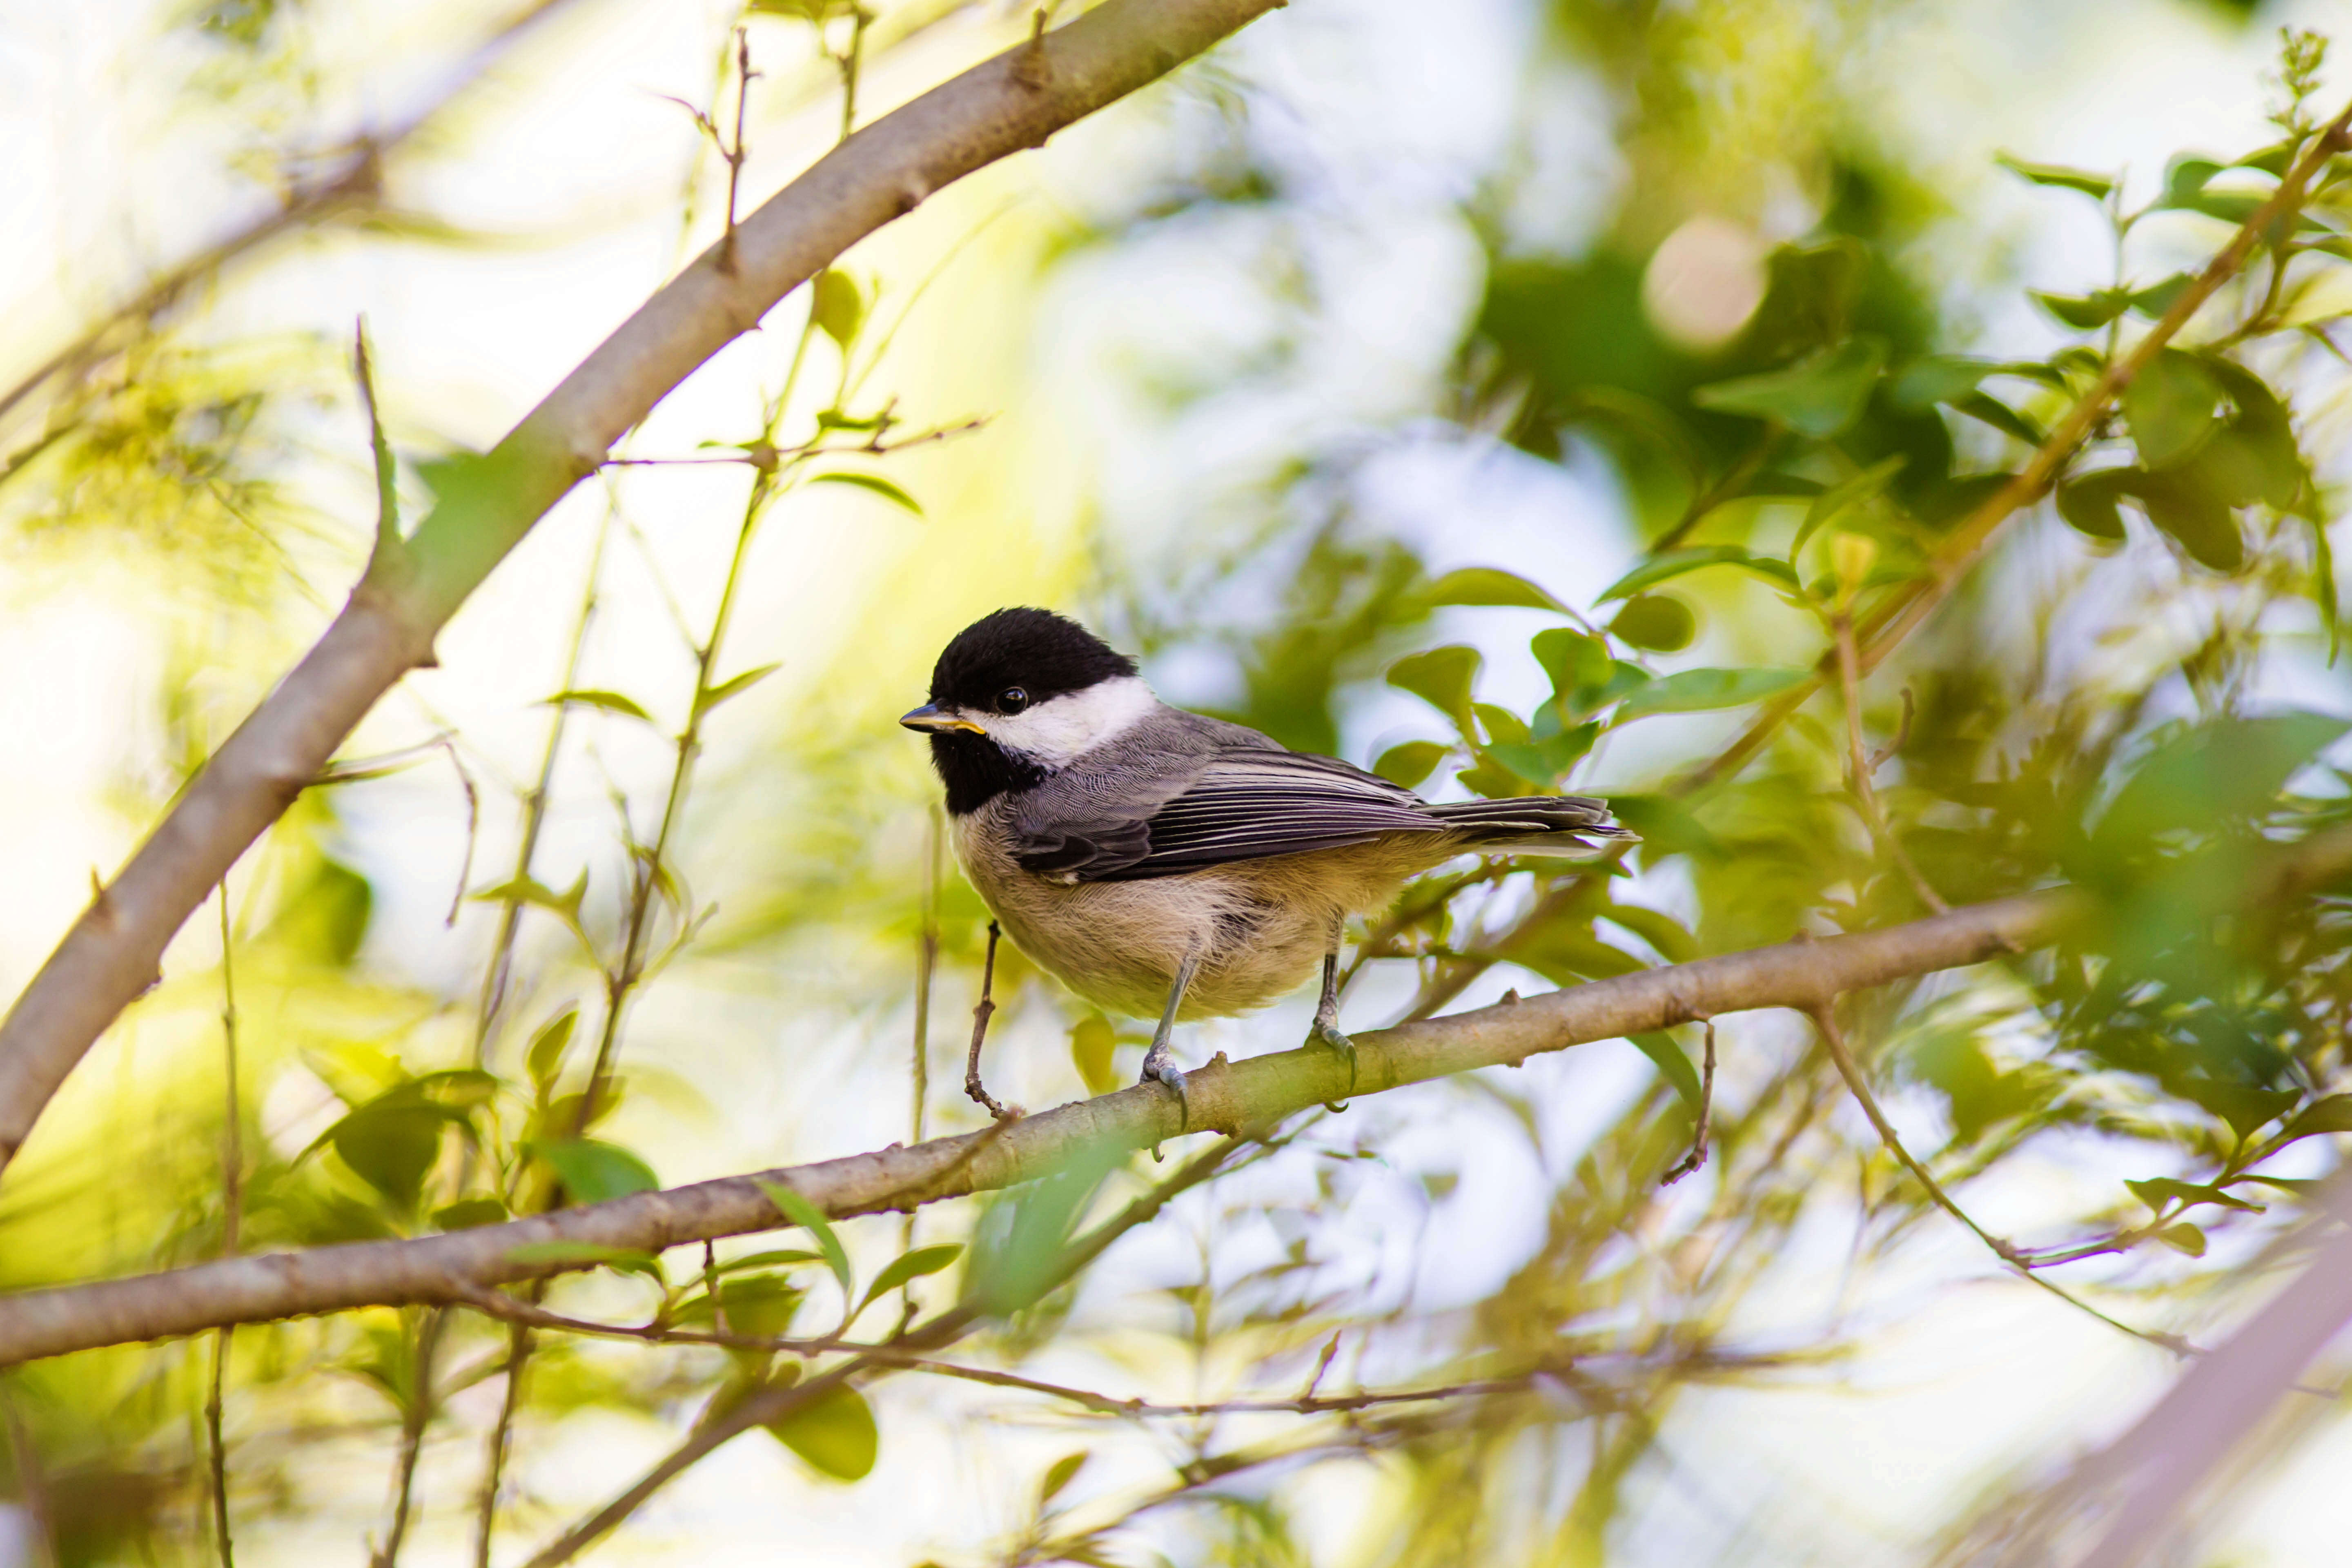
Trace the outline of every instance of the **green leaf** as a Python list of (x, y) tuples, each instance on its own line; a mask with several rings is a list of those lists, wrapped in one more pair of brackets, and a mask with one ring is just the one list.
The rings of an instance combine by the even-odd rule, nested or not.
[(2208, 1204), (2247, 1212), (2263, 1212), (2263, 1206), (2236, 1197), (2216, 1186), (2192, 1184), (2167, 1178), (2127, 1181), (2124, 1184), (2155, 1212), (2161, 1212), (2168, 1201), (2177, 1201), (2186, 1205)]
[(1444, 744), (1428, 741), (1411, 741), (1389, 748), (1374, 762), (1372, 771), (1378, 775), (1408, 789), (1415, 788), (1427, 779), (1453, 748)]
[(533, 1083), (544, 1091), (552, 1086), (561, 1073), (563, 1057), (575, 1029), (579, 1015), (577, 1005), (565, 1008), (548, 1020), (533, 1036), (526, 1055), (527, 1070)]
[(841, 1384), (767, 1426), (766, 1429), (818, 1472), (846, 1481), (859, 1480), (872, 1470), (878, 1454), (878, 1430), (870, 1406), (857, 1390)]
[(1654, 714), (1688, 712), (1743, 706), (1790, 689), (1810, 679), (1810, 670), (1786, 668), (1707, 668), (1685, 669), (1654, 681), (1630, 694), (1618, 708), (1616, 722), (1620, 724)]
[(2119, 498), (2134, 491), (2146, 474), (2137, 468), (2103, 469), (2060, 485), (2055, 498), (2060, 516), (2069, 524), (2087, 536), (2110, 543), (2120, 542), (2126, 537), (2118, 505)]
[(1465, 568), (1450, 572), (1434, 582), (1418, 596), (1427, 605), (1511, 606), (1565, 611), (1565, 606), (1538, 585), (1512, 574), (1493, 568)]
[(560, 1139), (530, 1143), (530, 1152), (551, 1166), (573, 1201), (588, 1204), (599, 1203), (659, 1188), (658, 1177), (642, 1159), (617, 1145), (592, 1139)]
[(875, 494), (919, 517), (923, 515), (921, 507), (907, 491), (893, 482), (879, 476), (848, 471), (835, 471), (814, 476), (807, 482), (811, 484), (833, 483), (856, 487)]
[(2125, 389), (2122, 401), (2126, 419), (2145, 467), (2158, 470), (2186, 459), (2215, 430), (2221, 392), (2219, 383), (2201, 360), (2187, 352), (2168, 349), (2158, 353)]
[(2229, 426), (2261, 468), (2260, 497), (2266, 504), (2282, 510), (2293, 509), (2311, 491), (2309, 471), (2300, 451), (2287, 407), (2260, 377), (2217, 354), (2203, 360), (2206, 368), (2221, 384), (2235, 411)]
[(1091, 1457), (1087, 1450), (1079, 1450), (1065, 1456), (1049, 1468), (1041, 1481), (1036, 1510), (1042, 1514), (1054, 1500), (1079, 1472)]
[(2195, 282), (2194, 276), (2186, 272), (2179, 272), (2129, 295), (2129, 308), (2137, 314), (2152, 321), (2161, 318)]
[(2255, 169), (2275, 177), (2283, 177), (2292, 166), (2302, 146), (2302, 142), (2298, 139), (2277, 142), (2240, 158), (2231, 166)]
[(586, 889), (586, 876), (584, 871), (572, 888), (560, 894), (528, 876), (468, 894), (469, 900), (502, 902), (511, 901), (548, 909), (576, 927), (579, 909)]
[(770, 663), (741, 673), (702, 692), (696, 700), (695, 710), (698, 716), (708, 712), (727, 700), (740, 694), (781, 668), (781, 663)]
[(1658, 1068), (1662, 1077), (1672, 1085), (1695, 1113), (1701, 1103), (1703, 1089), (1700, 1075), (1683, 1048), (1671, 1034), (1664, 1031), (1650, 1031), (1628, 1037)]
[(1594, 602), (1600, 604), (1632, 595), (1664, 582), (1706, 566), (1721, 564), (1736, 566), (1762, 575), (1780, 585), (1793, 590), (1799, 585), (1795, 571), (1781, 561), (1751, 555), (1744, 547), (1720, 544), (1681, 548), (1653, 556), (1606, 589)]
[(638, 703), (620, 693), (600, 689), (568, 689), (543, 700), (541, 705), (584, 705), (632, 718), (652, 724), (656, 722), (648, 712)]
[(663, 1278), (657, 1256), (643, 1250), (583, 1241), (552, 1240), (518, 1245), (508, 1249), (504, 1257), (509, 1262), (523, 1266), (606, 1267), (621, 1272), (642, 1274), (658, 1283)]
[(323, 1137), (348, 1167), (370, 1185), (405, 1210), (415, 1207), (425, 1177), (438, 1158), (444, 1130), (462, 1118), (446, 1108), (418, 1100), (396, 1099), (402, 1091), (395, 1089), (387, 1097), (361, 1107), (338, 1121)]
[(1547, 786), (1556, 784), (1588, 752), (1602, 729), (1598, 722), (1589, 722), (1538, 741), (1499, 743), (1487, 746), (1483, 754), (1526, 780)]
[(855, 1300), (853, 1276), (845, 1251), (825, 1215), (810, 1200), (789, 1186), (755, 1176), (754, 1183), (789, 1223), (807, 1229), (817, 1244), (827, 1265), (841, 1288), (845, 1300)]
[(1470, 689), (1481, 662), (1480, 653), (1468, 646), (1452, 645), (1408, 656), (1391, 667), (1386, 678), (1389, 684), (1423, 698), (1452, 719), (1466, 734), (1471, 729)]
[(2198, 563), (2219, 573), (2234, 573), (2244, 565), (2243, 537), (2227, 503), (2189, 477), (2177, 474), (2148, 474), (2138, 483), (2137, 496), (2152, 522), (2177, 542)]
[(1893, 374), (1888, 395), (1896, 407), (1908, 411), (1919, 411), (1975, 391), (1982, 380), (2001, 367), (1994, 362), (1934, 354), (1912, 362)]
[(2289, 1121), (2279, 1135), (2282, 1142), (2315, 1135), (2352, 1132), (2352, 1094), (2337, 1094), (2326, 1097), (2309, 1105)]
[(1990, 426), (2032, 447), (2040, 447), (2046, 439), (2046, 434), (2031, 421), (1988, 394), (1976, 392), (1949, 401), (1949, 405), (1958, 412)]
[(839, 269), (829, 268), (818, 273), (812, 281), (812, 321), (845, 351), (857, 335), (865, 312), (865, 305), (856, 284), (848, 274)]
[(860, 1304), (860, 1310), (880, 1297), (917, 1278), (939, 1272), (948, 1268), (962, 1254), (961, 1244), (941, 1244), (909, 1250), (885, 1267), (866, 1291)]
[(2178, 208), (2193, 205), (2210, 181), (2222, 171), (2223, 165), (2212, 160), (2184, 155), (2177, 157), (2168, 165), (2164, 193), (2156, 205), (2163, 208)]
[(1530, 643), (1530, 650), (1552, 683), (1555, 692), (1564, 695), (1607, 682), (1615, 666), (1605, 644), (1600, 639), (1570, 628), (1555, 627), (1536, 634)]
[(2074, 190), (2104, 202), (2116, 187), (2114, 178), (2061, 165), (2029, 163), (2004, 152), (1995, 153), (1995, 162), (2004, 169), (2037, 185)]
[(1872, 465), (1821, 494), (1810, 507), (1788, 553), (1792, 561), (1806, 541), (1815, 530), (1841, 516), (1843, 512), (1881, 494), (1907, 463), (1907, 454), (1896, 453)]
[(2130, 305), (2130, 295), (2120, 290), (2107, 289), (2087, 297), (2064, 296), (2039, 290), (2028, 290), (2030, 297), (2066, 326), (2086, 331), (2103, 328), (2121, 314)]
[(496, 1196), (479, 1195), (462, 1199), (435, 1210), (432, 1216), (435, 1226), (445, 1232), (475, 1228), (506, 1222), (511, 1215), (503, 1202)]
[(1111, 1092), (1121, 1086), (1112, 1065), (1116, 1041), (1115, 1029), (1108, 1018), (1098, 1012), (1078, 1021), (1070, 1030), (1072, 1061), (1089, 1093), (1097, 1096)]
[(2169, 1226), (2156, 1233), (2156, 1238), (2167, 1246), (2193, 1258), (2203, 1258), (2207, 1249), (2207, 1240), (2201, 1229), (2194, 1225), (2183, 1222)]
[(2168, 830), (2200, 829), (2246, 818), (2271, 805), (2290, 777), (2352, 729), (2352, 722), (2308, 711), (2261, 717), (2224, 719), (2177, 734), (2152, 751), (2133, 772), (2094, 828), (2094, 837), (2113, 845), (2137, 844)]
[(1609, 624), (1610, 633), (1634, 648), (1660, 652), (1675, 652), (1688, 647), (1696, 634), (1696, 617), (1692, 610), (1680, 600), (1666, 595), (1638, 595), (1629, 599)]
[(1885, 363), (1885, 344), (1873, 337), (1855, 337), (1833, 348), (1819, 351), (1786, 369), (1716, 383), (1694, 389), (1691, 401), (1703, 408), (1772, 420), (1805, 436), (1822, 440), (1841, 433), (1858, 417)]

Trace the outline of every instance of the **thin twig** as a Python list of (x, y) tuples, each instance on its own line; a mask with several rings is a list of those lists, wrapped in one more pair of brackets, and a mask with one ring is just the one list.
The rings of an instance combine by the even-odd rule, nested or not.
[[(238, 1076), (237, 1016), (234, 982), (233, 931), (228, 886), (225, 879), (218, 888), (223, 1006), (225, 1125), (222, 1148), (223, 1195), (222, 1257), (235, 1257), (239, 1249), (242, 1201), (241, 1100)], [(224, 1435), (225, 1382), (236, 1326), (224, 1324), (215, 1331), (208, 1394), (205, 1411), (215, 1542), (220, 1568), (234, 1568)]]
[(371, 1555), (371, 1568), (394, 1568), (415, 1510), (414, 1484), (425, 1429), (430, 1421), (434, 1405), (433, 1372), (439, 1341), (451, 1317), (446, 1310), (427, 1309), (419, 1327), (414, 1358), (415, 1373), (403, 1414), (392, 1509), (383, 1546)]
[(16, 1478), (19, 1500), (32, 1530), (34, 1568), (58, 1568), (55, 1530), (45, 1472), (37, 1445), (11, 1389), (0, 1382), (0, 1415), (5, 1415), (12, 1469)]
[(361, 404), (368, 424), (378, 510), (367, 574), (381, 575), (399, 558), (402, 548), (396, 480), (396, 462), (383, 428), (373, 373), (373, 354), (364, 314), (358, 319), (354, 338), (354, 366)]
[(1023, 1113), (1016, 1108), (1011, 1110), (992, 1098), (985, 1089), (980, 1073), (980, 1059), (990, 1019), (996, 1008), (992, 996), (993, 967), (1000, 934), (999, 923), (992, 920), (989, 925), (981, 997), (973, 1011), (973, 1026), (969, 1049), (965, 1087), (968, 1096), (985, 1108), (999, 1123), (1015, 1119)]
[[(773, 1423), (864, 1376), (892, 1370), (889, 1361), (871, 1352), (852, 1358), (820, 1375), (788, 1387), (764, 1389), (706, 1423), (623, 1494), (568, 1531), (530, 1560), (525, 1568), (555, 1568), (610, 1531), (675, 1477), (741, 1432)], [(1129, 1204), (1123, 1211), (1070, 1244), (1036, 1283), (1033, 1300), (1087, 1267), (1119, 1237), (1157, 1216), (1172, 1198), (1214, 1174), (1251, 1140), (1224, 1138)], [(973, 1307), (957, 1307), (896, 1338), (887, 1348), (892, 1355), (937, 1350), (958, 1340), (985, 1321)], [(1261, 1150), (1276, 1145), (1257, 1139)]]
[(1712, 1104), (1717, 1066), (1716, 1026), (1712, 1017), (1700, 1019), (1705, 1030), (1702, 1080), (1692, 1148), (1683, 1160), (1664, 1173), (1660, 1182), (1661, 1186), (1674, 1184), (1703, 1166), (1708, 1157)]
[(1867, 826), (1885, 855), (1895, 864), (1923, 904), (1937, 914), (1948, 913), (1950, 908), (1924, 876), (1901, 843), (1885, 812), (1874, 787), (1874, 764), (1864, 743), (1861, 724), (1860, 679), (1853, 626), (1850, 612), (1841, 608), (1832, 618), (1853, 792), (1861, 805)]
[(1834, 1019), (1832, 1003), (1820, 1003), (1807, 1009), (1829, 1056), (1887, 1149), (1920, 1184), (1933, 1202), (1980, 1240), (2017, 1275), (2116, 1330), (2182, 1356), (2195, 1349), (2177, 1335), (2136, 1328), (2107, 1314), (2033, 1271), (2024, 1253), (2011, 1243), (1986, 1231), (1954, 1201), (1905, 1146), (1878, 1106)]

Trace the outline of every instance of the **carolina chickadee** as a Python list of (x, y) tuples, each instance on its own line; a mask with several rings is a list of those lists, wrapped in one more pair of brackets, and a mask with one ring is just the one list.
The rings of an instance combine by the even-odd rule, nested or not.
[(1338, 957), (1346, 917), (1385, 906), (1407, 879), (1470, 850), (1592, 858), (1599, 839), (1630, 838), (1600, 801), (1565, 795), (1428, 804), (1408, 790), (1336, 759), (1290, 752), (1260, 731), (1163, 705), (1127, 658), (1076, 623), (1044, 609), (1002, 609), (966, 627), (939, 657), (928, 701), (899, 721), (929, 736), (961, 865), (999, 921), (1029, 957), (1083, 998), (1109, 1011), (1160, 1019), (1141, 1072), (1184, 1095), (1184, 1075), (1171, 1063), (1170, 1039), (1176, 1021), (1245, 1013), (1298, 987), (1321, 960), (1322, 991), (1310, 1037), (1354, 1064), (1354, 1046), (1337, 1026)]

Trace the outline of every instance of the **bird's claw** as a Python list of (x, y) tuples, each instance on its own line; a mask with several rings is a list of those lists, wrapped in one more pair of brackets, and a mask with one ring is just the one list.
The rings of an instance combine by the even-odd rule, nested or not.
[(1178, 1100), (1180, 1113), (1179, 1136), (1189, 1131), (1189, 1102), (1186, 1074), (1165, 1058), (1156, 1062), (1147, 1058), (1143, 1069), (1141, 1082), (1158, 1081), (1174, 1091)]
[[(1334, 1052), (1346, 1065), (1349, 1075), (1349, 1093), (1354, 1093), (1358, 1080), (1358, 1054), (1353, 1041), (1332, 1022), (1318, 1018), (1310, 1029), (1309, 1042)], [(1336, 1112), (1347, 1109), (1344, 1103), (1327, 1102), (1326, 1108)]]

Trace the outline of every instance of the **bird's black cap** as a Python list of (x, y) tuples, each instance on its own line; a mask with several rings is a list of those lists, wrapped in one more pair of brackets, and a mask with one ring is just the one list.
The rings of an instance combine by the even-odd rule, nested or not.
[(1000, 700), (1009, 689), (1019, 688), (1028, 705), (1137, 672), (1137, 665), (1075, 622), (1040, 607), (1003, 608), (971, 625), (950, 642), (934, 667), (929, 706), (902, 721), (929, 731), (934, 763), (945, 786), (949, 812), (961, 816), (1004, 793), (1032, 787), (1047, 774), (1025, 757), (1008, 753), (971, 726), (929, 719), (933, 710), (1006, 711)]
[(967, 626), (945, 647), (935, 667), (929, 697), (935, 705), (985, 710), (1008, 688), (1021, 687), (1034, 704), (1065, 692), (1083, 689), (1106, 679), (1136, 675), (1138, 665), (1076, 622), (1041, 607), (1013, 607), (997, 611)]

